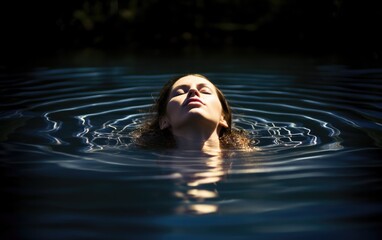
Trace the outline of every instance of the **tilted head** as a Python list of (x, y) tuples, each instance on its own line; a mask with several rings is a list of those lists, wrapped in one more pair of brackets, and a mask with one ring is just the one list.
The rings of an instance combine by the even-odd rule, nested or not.
[(225, 97), (221, 91), (209, 80), (205, 76), (197, 74), (190, 74), (175, 78), (166, 83), (162, 89), (152, 111), (156, 112), (154, 124), (158, 126), (161, 129), (169, 128), (178, 126), (182, 124), (186, 124), (188, 120), (192, 121), (194, 116), (200, 117), (206, 120), (205, 123), (218, 124), (218, 135), (221, 136), (226, 132), (230, 131), (232, 127), (232, 112)]

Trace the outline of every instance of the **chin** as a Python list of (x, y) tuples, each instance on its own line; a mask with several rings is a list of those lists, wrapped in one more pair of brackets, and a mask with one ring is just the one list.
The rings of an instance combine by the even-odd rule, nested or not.
[(191, 117), (206, 118), (205, 113), (204, 111), (198, 108), (193, 108), (189, 110), (186, 114), (186, 116)]
[(209, 118), (209, 117), (204, 115), (202, 112), (196, 111), (189, 111), (184, 118), (183, 117), (184, 122), (188, 122), (190, 124), (197, 124), (215, 122), (214, 120)]

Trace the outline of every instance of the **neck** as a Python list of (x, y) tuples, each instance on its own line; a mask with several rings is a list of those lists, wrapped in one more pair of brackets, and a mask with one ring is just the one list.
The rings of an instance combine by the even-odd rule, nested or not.
[(177, 144), (177, 148), (183, 150), (193, 150), (200, 151), (211, 154), (215, 154), (220, 152), (220, 143), (219, 138), (217, 132), (217, 128), (212, 131), (207, 131), (204, 129), (197, 129), (193, 128), (189, 128), (176, 131), (173, 130), (174, 137)]

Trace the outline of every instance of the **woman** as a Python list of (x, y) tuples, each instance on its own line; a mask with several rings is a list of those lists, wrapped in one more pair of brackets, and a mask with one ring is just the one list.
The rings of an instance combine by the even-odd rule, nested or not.
[(224, 149), (232, 149), (251, 150), (251, 140), (244, 131), (239, 130), (232, 128), (232, 112), (222, 92), (203, 75), (195, 74), (191, 74), (178, 77), (166, 83), (163, 87), (157, 100), (152, 108), (153, 118), (149, 119), (139, 128), (133, 132), (133, 140), (136, 145), (146, 148), (179, 149), (180, 150), (195, 150), (211, 154), (219, 153)]

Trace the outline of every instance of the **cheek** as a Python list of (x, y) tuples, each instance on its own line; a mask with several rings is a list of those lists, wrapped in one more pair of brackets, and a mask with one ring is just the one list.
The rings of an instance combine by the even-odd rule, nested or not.
[(179, 101), (171, 100), (167, 103), (167, 109), (166, 113), (168, 116), (172, 116), (173, 115), (179, 111), (181, 105)]
[(211, 105), (215, 111), (214, 111), (216, 114), (220, 116), (222, 113), (222, 106), (219, 100), (220, 99), (214, 99)]

